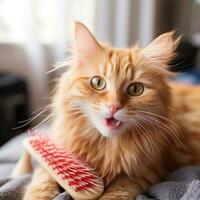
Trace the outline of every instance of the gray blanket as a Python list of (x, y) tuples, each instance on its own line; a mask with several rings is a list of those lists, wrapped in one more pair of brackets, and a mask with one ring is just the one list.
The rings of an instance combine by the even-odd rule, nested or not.
[[(200, 167), (190, 166), (192, 167), (187, 167), (180, 169), (173, 173), (164, 181), (153, 186), (149, 188), (148, 192), (146, 194), (142, 194), (137, 197), (137, 200), (200, 200)], [(21, 142), (24, 137), (23, 135), (12, 140), (1, 148), (0, 149), (0, 200), (16, 200), (21, 199), (23, 192), (24, 188), (29, 182), (31, 178), (30, 174), (26, 175), (13, 179), (10, 176), (12, 170), (16, 162), (20, 156), (22, 152), (22, 144)], [(58, 194), (58, 196), (53, 199), (56, 200), (66, 200), (70, 199), (69, 195), (65, 192)]]

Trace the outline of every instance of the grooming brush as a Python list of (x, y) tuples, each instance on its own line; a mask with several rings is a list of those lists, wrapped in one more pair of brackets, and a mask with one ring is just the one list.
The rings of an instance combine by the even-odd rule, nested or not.
[(91, 168), (85, 163), (81, 161), (74, 155), (66, 151), (59, 146), (55, 144), (48, 138), (44, 136), (35, 134), (30, 134), (30, 136), (24, 140), (24, 146), (28, 151), (36, 160), (40, 165), (46, 169), (46, 170), (57, 182), (61, 186), (75, 199), (80, 200), (86, 200), (95, 199), (101, 195), (104, 189), (103, 179), (97, 176), (92, 168)]

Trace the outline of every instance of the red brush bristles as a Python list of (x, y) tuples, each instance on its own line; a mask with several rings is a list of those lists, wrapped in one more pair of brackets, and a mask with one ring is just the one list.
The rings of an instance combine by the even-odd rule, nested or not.
[(34, 150), (38, 152), (44, 159), (56, 172), (59, 175), (64, 179), (62, 180), (68, 180), (69, 185), (74, 187), (76, 192), (77, 191), (81, 191), (89, 189), (93, 186), (96, 185), (94, 180), (96, 180), (94, 175), (90, 173), (92, 169), (90, 169), (81, 163), (73, 156), (67, 153), (61, 149), (59, 149), (46, 138), (42, 137), (35, 136), (29, 139), (29, 141)]
[(44, 136), (36, 134), (29, 134), (29, 136), (25, 142), (25, 145), (27, 149), (42, 166), (54, 177), (59, 184), (75, 198), (80, 199), (89, 199), (100, 196), (103, 191), (103, 180), (95, 174), (94, 170), (90, 168), (87, 164), (82, 162), (74, 155), (66, 151), (59, 146), (51, 142), (50, 139)]

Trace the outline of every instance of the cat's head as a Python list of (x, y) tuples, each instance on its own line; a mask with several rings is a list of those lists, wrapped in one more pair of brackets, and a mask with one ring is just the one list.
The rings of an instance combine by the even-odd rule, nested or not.
[(171, 101), (169, 88), (166, 80), (172, 74), (168, 70), (168, 62), (175, 56), (174, 52), (178, 44), (178, 40), (173, 40), (173, 32), (165, 33), (157, 38), (145, 48), (141, 49), (137, 47), (126, 49), (121, 49), (113, 48), (107, 45), (100, 44), (83, 24), (77, 22), (75, 29), (75, 61), (73, 65), (66, 74), (65, 80), (68, 87), (66, 91), (61, 92), (66, 93), (68, 97), (73, 97), (71, 101), (71, 109), (78, 112), (95, 128), (104, 136), (109, 137), (117, 136), (124, 133), (127, 129), (145, 131), (145, 126), (154, 126), (159, 125), (168, 114)]

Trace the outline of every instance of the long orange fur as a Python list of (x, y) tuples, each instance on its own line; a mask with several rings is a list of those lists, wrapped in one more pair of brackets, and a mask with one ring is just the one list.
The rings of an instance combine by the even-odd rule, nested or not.
[[(145, 191), (149, 186), (154, 184), (163, 178), (170, 172), (182, 166), (190, 164), (199, 164), (200, 142), (200, 87), (179, 85), (169, 82), (169, 78), (173, 75), (168, 69), (168, 63), (175, 55), (175, 51), (180, 39), (173, 40), (173, 32), (167, 33), (160, 36), (144, 49), (136, 47), (128, 49), (123, 49), (113, 48), (108, 45), (99, 44), (83, 24), (77, 22), (75, 34), (76, 48), (73, 63), (62, 76), (59, 80), (55, 90), (52, 111), (54, 116), (54, 120), (52, 126), (52, 137), (79, 156), (99, 172), (105, 181), (106, 189), (103, 195), (100, 199), (125, 199), (133, 199), (137, 194)], [(135, 119), (131, 125), (118, 136), (109, 138), (102, 136), (92, 123), (83, 109), (79, 108), (85, 102), (89, 102), (93, 112), (98, 112), (102, 103), (118, 103), (128, 109), (127, 117)], [(45, 181), (37, 183), (33, 180), (27, 189), (24, 200), (27, 198), (33, 200), (42, 192), (44, 199), (51, 199), (55, 194), (56, 189), (51, 195), (39, 186), (46, 183), (46, 188), (52, 188), (52, 179), (48, 185)], [(122, 89), (124, 84), (129, 80), (143, 83), (148, 90), (145, 94), (135, 98), (127, 96)], [(107, 78), (113, 85), (112, 89), (99, 92), (91, 88), (89, 79), (96, 75), (101, 75), (107, 82)], [(40, 172), (36, 172), (35, 176), (40, 175), (39, 179), (43, 178)], [(44, 172), (44, 178), (48, 175)]]

